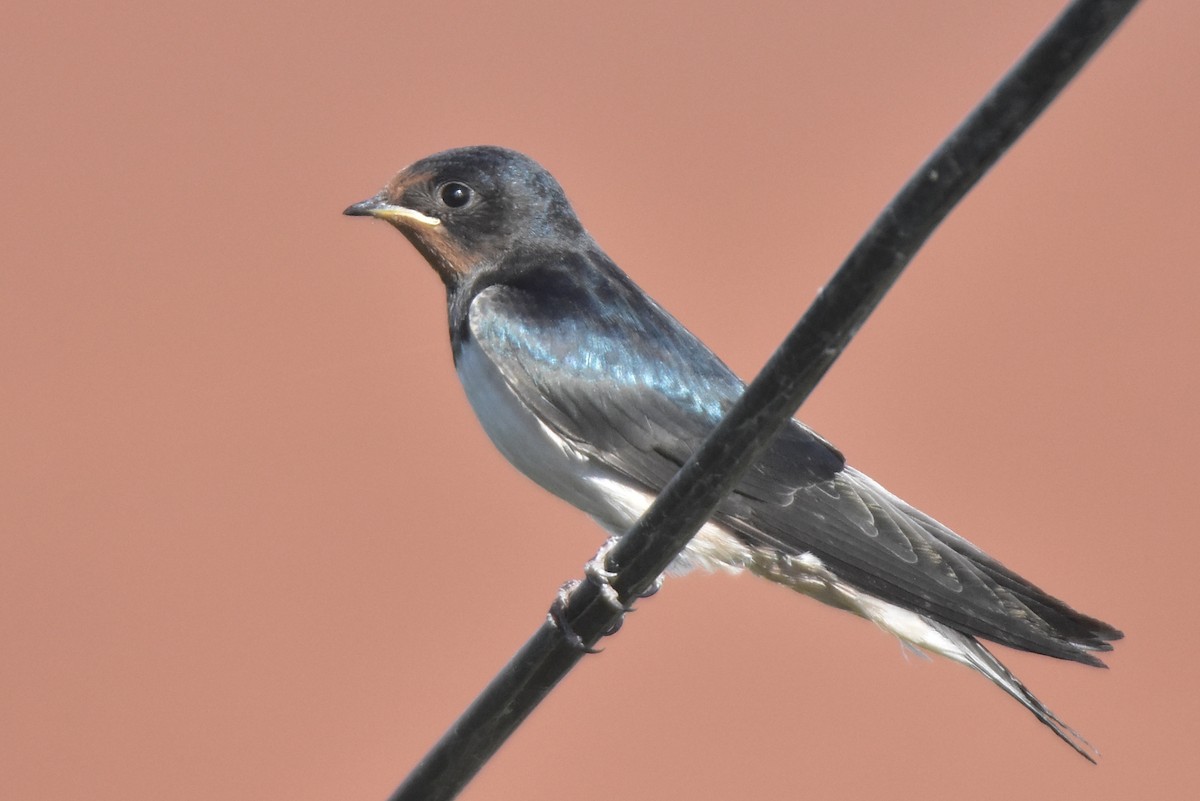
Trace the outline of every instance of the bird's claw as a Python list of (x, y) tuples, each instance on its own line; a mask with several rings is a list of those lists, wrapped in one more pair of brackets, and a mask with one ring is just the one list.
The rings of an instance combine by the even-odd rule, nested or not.
[(581, 582), (575, 578), (561, 585), (558, 591), (556, 597), (549, 610), (547, 617), (549, 623), (559, 629), (567, 643), (574, 649), (590, 654), (599, 653), (602, 649), (587, 646), (581, 637), (575, 632), (566, 618), (565, 611), (567, 600), (570, 594)]
[(650, 587), (648, 588), (637, 597), (642, 598), (647, 598), (652, 596), (658, 592), (663, 585), (664, 579), (664, 575), (660, 574), (654, 581)]
[(584, 565), (585, 577), (599, 589), (602, 598), (616, 610), (622, 613), (631, 611), (631, 607), (621, 602), (618, 594), (612, 586), (612, 580), (617, 577), (617, 573), (608, 569), (607, 564), (608, 556), (619, 541), (619, 537), (610, 537), (601, 547), (593, 558)]

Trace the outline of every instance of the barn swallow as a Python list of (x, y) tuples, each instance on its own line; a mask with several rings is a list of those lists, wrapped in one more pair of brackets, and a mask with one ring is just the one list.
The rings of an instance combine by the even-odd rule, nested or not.
[[(434, 154), (402, 170), (374, 197), (346, 208), (345, 214), (383, 219), (403, 233), (446, 285), (453, 359), (468, 399), (491, 441), (514, 466), (539, 485), (590, 515), (610, 532), (622, 533), (632, 525), (743, 392), (744, 385), (710, 349), (641, 290), (609, 259), (583, 227), (557, 181), (531, 158), (498, 147), (471, 147)], [(979, 642), (979, 637), (1017, 649), (1102, 667), (1094, 652), (1110, 650), (1121, 631), (1071, 609), (847, 464), (841, 452), (793, 418), (671, 566), (674, 573), (694, 568), (746, 570), (871, 621), (921, 652), (939, 654), (976, 670), (1009, 694), (1085, 758), (1093, 761), (1094, 748), (1043, 704)]]

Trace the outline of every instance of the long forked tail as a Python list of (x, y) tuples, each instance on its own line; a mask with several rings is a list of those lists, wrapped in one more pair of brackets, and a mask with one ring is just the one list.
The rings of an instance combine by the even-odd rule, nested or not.
[(942, 651), (944, 655), (979, 672), (1019, 702), (1074, 750), (1094, 765), (1101, 754), (1088, 741), (1049, 709), (1020, 682), (1008, 669), (979, 642), (972, 637), (935, 623), (942, 634), (959, 646), (953, 653)]

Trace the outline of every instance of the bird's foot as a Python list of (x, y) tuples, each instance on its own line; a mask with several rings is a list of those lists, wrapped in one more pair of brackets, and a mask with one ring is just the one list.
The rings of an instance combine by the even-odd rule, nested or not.
[[(612, 580), (616, 578), (617, 573), (608, 569), (608, 558), (621, 539), (618, 535), (606, 540), (597, 553), (584, 567), (585, 576), (598, 587), (602, 595), (614, 608), (624, 613), (635, 611), (632, 602), (626, 603), (621, 602), (618, 594), (612, 586)], [(648, 589), (639, 594), (636, 598), (646, 598), (652, 596), (661, 589), (664, 579), (663, 575), (659, 575)]]
[(590, 654), (599, 653), (602, 649), (587, 646), (581, 637), (574, 631), (566, 617), (565, 611), (568, 598), (570, 593), (582, 583), (578, 579), (572, 579), (561, 586), (558, 591), (556, 597), (549, 610), (547, 617), (549, 623), (559, 629), (567, 643), (574, 649)]
[(617, 592), (612, 586), (612, 580), (617, 577), (617, 573), (608, 569), (607, 564), (608, 557), (613, 549), (620, 541), (619, 537), (614, 536), (609, 538), (601, 547), (593, 558), (585, 564), (584, 571), (586, 578), (598, 588), (603, 599), (611, 605), (614, 609), (623, 613), (631, 611), (632, 605), (628, 606), (621, 601)]
[[(625, 614), (634, 610), (632, 601), (624, 603), (611, 583), (618, 574), (608, 568), (608, 557), (621, 538), (614, 536), (605, 541), (594, 557), (584, 565), (585, 578), (597, 588), (602, 599), (615, 611), (621, 614), (602, 636), (610, 636), (620, 629)], [(561, 586), (548, 614), (548, 621), (562, 632), (569, 645), (587, 653), (598, 653), (601, 649), (588, 647), (567, 621), (565, 611), (569, 594), (581, 584), (580, 580), (571, 580)], [(659, 575), (651, 587), (636, 597), (645, 598), (655, 594), (662, 586), (663, 576)]]

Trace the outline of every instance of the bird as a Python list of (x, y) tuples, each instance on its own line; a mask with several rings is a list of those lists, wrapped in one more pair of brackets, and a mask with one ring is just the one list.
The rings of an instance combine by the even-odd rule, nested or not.
[[(634, 523), (744, 391), (744, 384), (715, 353), (643, 291), (608, 257), (582, 225), (558, 181), (532, 158), (504, 147), (476, 146), (447, 150), (416, 161), (396, 174), (375, 196), (346, 208), (344, 214), (384, 220), (402, 233), (439, 276), (446, 290), (450, 342), (456, 372), (483, 429), (505, 459), (540, 486), (591, 516), (609, 533), (621, 534)], [(918, 652), (940, 655), (975, 670), (1012, 697), (1079, 754), (1094, 763), (1099, 752), (1037, 698), (979, 640), (986, 640), (1012, 648), (1094, 666), (1123, 634), (1111, 625), (1079, 613), (852, 467), (835, 447), (793, 417), (782, 429), (673, 563), (669, 572), (682, 573), (695, 568), (750, 572), (872, 622)]]

